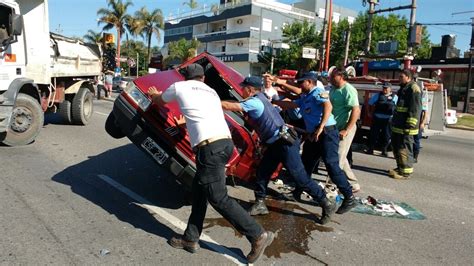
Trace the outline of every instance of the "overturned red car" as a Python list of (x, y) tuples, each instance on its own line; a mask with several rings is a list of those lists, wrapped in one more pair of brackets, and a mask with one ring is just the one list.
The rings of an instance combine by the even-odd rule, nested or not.
[[(180, 71), (190, 64), (195, 63), (200, 64), (205, 70), (205, 83), (215, 90), (222, 100), (242, 100), (242, 88), (238, 85), (242, 82), (243, 78), (240, 74), (215, 57), (207, 53), (203, 53), (174, 69), (152, 74), (136, 79), (127, 86), (115, 101), (113, 109), (107, 119), (105, 127), (108, 134), (115, 138), (127, 137), (138, 147), (150, 156), (160, 165), (168, 169), (176, 176), (178, 181), (186, 186), (190, 187), (195, 173), (195, 158), (190, 143), (189, 137), (185, 126), (178, 126), (174, 118), (181, 115), (177, 102), (170, 103), (162, 107), (152, 103), (147, 94), (149, 88), (153, 86), (162, 92), (175, 82), (185, 80)], [(235, 148), (227, 168), (227, 175), (243, 181), (251, 181), (254, 177), (256, 165), (259, 159), (260, 149), (258, 142), (258, 137), (251, 129), (246, 126), (245, 119), (241, 113), (225, 111), (225, 118), (230, 129)]]

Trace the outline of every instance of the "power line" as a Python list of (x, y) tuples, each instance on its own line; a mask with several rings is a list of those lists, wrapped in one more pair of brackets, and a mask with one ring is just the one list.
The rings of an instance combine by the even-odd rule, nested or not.
[(472, 25), (472, 22), (458, 22), (454, 23), (415, 23), (418, 25), (422, 25), (429, 26), (438, 25), (453, 26), (468, 25)]

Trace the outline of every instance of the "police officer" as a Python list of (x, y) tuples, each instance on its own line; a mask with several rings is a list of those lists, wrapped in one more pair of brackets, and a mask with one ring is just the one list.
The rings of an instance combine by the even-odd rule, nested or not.
[(382, 155), (387, 157), (387, 149), (390, 142), (391, 137), (391, 133), (390, 122), (398, 99), (397, 95), (394, 95), (391, 90), (391, 84), (387, 82), (383, 84), (382, 91), (372, 96), (368, 103), (373, 108), (372, 123), (370, 133), (370, 139), (369, 148), (367, 152), (369, 154), (373, 154), (376, 145), (378, 140), (382, 146)]
[(250, 215), (263, 215), (269, 213), (264, 201), (268, 184), (272, 174), (281, 161), (295, 180), (298, 186), (308, 192), (319, 205), (323, 208), (320, 223), (324, 224), (328, 222), (336, 207), (334, 202), (327, 199), (324, 191), (306, 172), (299, 153), (300, 147), (300, 141), (296, 137), (288, 141), (285, 132), (286, 127), (284, 122), (277, 109), (270, 103), (265, 95), (261, 91), (262, 85), (262, 79), (258, 77), (247, 77), (241, 84), (244, 90), (243, 95), (245, 100), (239, 103), (222, 101), (222, 105), (223, 109), (233, 111), (241, 111), (247, 114), (249, 123), (259, 135), (261, 142), (265, 144), (266, 148), (259, 166), (257, 170), (257, 178), (255, 192), (256, 201), (250, 210)]
[[(321, 86), (317, 86), (318, 77), (316, 73), (308, 72), (298, 79), (298, 83), (303, 93), (302, 97), (291, 102), (285, 101), (272, 102), (284, 108), (300, 108), (302, 112), (306, 130), (308, 134), (307, 140), (303, 144), (302, 160), (309, 177), (321, 157), (326, 166), (329, 176), (339, 190), (344, 195), (344, 200), (341, 206), (336, 212), (340, 214), (347, 212), (356, 205), (351, 186), (348, 181), (346, 175), (342, 170), (339, 165), (338, 144), (339, 146), (339, 134), (334, 117), (331, 112), (332, 106), (329, 100), (329, 93)], [(299, 187), (294, 193), (295, 198), (299, 199), (301, 190)]]
[(401, 72), (399, 77), (400, 85), (400, 89), (398, 92), (398, 101), (392, 121), (392, 143), (394, 155), (397, 163), (397, 168), (389, 171), (389, 176), (396, 179), (406, 179), (410, 178), (413, 171), (413, 164), (414, 160), (413, 155), (413, 147), (414, 139), (413, 137), (419, 133), (419, 120), (421, 113), (422, 106), (421, 101), (421, 89), (413, 80), (413, 75), (411, 71), (406, 69)]

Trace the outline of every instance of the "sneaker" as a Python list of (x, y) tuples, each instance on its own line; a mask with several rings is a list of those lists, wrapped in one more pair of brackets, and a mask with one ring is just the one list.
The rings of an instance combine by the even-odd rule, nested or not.
[(253, 204), (249, 210), (249, 214), (252, 216), (261, 215), (265, 215), (269, 213), (268, 209), (267, 208), (263, 199), (257, 199), (255, 203)]
[(374, 153), (374, 150), (373, 149), (369, 149), (364, 153), (371, 155), (375, 154)]
[(385, 151), (382, 151), (381, 155), (385, 157), (388, 157), (388, 155), (387, 151), (383, 150)]
[(326, 198), (323, 199), (323, 200), (319, 202), (319, 204), (322, 208), (322, 213), (320, 221), (321, 224), (325, 224), (329, 222), (331, 220), (331, 216), (336, 210), (336, 203)]
[(337, 211), (335, 212), (338, 214), (343, 214), (349, 211), (357, 205), (357, 203), (354, 196), (353, 195), (350, 197), (344, 198), (344, 199), (341, 205)]
[(265, 231), (265, 232), (261, 234), (259, 238), (255, 241), (251, 243), (252, 247), (250, 252), (247, 256), (247, 259), (249, 263), (253, 263), (258, 260), (263, 253), (266, 248), (271, 244), (274, 238), (274, 233), (269, 231)]
[(183, 249), (191, 253), (195, 253), (200, 247), (198, 243), (198, 242), (189, 241), (185, 240), (181, 237), (172, 237), (168, 242), (168, 244), (175, 248), (179, 249)]

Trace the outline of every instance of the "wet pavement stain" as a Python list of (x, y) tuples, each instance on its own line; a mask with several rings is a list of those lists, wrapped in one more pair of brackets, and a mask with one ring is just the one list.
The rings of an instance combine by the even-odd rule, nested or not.
[[(296, 204), (278, 200), (267, 199), (266, 203), (270, 213), (267, 215), (254, 217), (265, 229), (276, 233), (276, 236), (270, 248), (266, 249), (264, 254), (269, 257), (281, 258), (281, 254), (294, 252), (298, 254), (310, 257), (321, 263), (326, 264), (325, 262), (309, 254), (309, 242), (312, 238), (311, 235), (313, 231), (326, 232), (331, 232), (335, 230), (331, 227), (323, 226), (317, 223), (319, 216)], [(223, 218), (206, 218), (204, 224), (204, 229), (216, 226), (228, 227), (233, 228), (229, 222)], [(244, 208), (250, 207), (251, 203), (240, 201)], [(240, 233), (234, 229), (235, 235), (239, 237), (243, 237)]]

